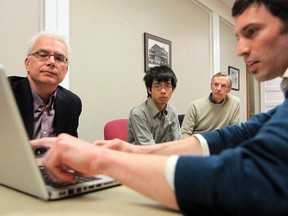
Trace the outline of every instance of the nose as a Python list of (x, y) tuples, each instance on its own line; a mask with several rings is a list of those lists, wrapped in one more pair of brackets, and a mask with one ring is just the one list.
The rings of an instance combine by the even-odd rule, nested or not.
[(236, 55), (238, 56), (242, 56), (247, 55), (250, 51), (249, 45), (248, 44), (245, 40), (241, 39), (239, 39), (237, 43), (236, 50)]
[(55, 58), (54, 55), (51, 55), (47, 61), (52, 61), (52, 59), (54, 63), (55, 62)]
[(53, 67), (55, 67), (56, 61), (55, 62), (55, 58), (52, 54), (50, 57), (46, 62), (47, 65)]

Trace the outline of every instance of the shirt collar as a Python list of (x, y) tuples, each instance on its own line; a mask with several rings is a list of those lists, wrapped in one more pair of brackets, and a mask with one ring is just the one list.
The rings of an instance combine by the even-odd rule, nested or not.
[(46, 106), (51, 108), (49, 109), (54, 109), (54, 103), (57, 92), (57, 91), (56, 89), (54, 93), (53, 93), (49, 99), (49, 101), (46, 105), (45, 103), (38, 95), (33, 89), (32, 87), (31, 90), (33, 99), (34, 113), (39, 107), (43, 106), (42, 107)]
[(288, 68), (287, 68), (283, 75), (283, 79), (284, 77), (287, 78), (288, 76)]
[(209, 101), (212, 103), (216, 104), (220, 104), (224, 102), (226, 98), (226, 97), (219, 103), (216, 102), (212, 97), (212, 91), (209, 96)]
[[(155, 119), (155, 116), (158, 116), (159, 118), (161, 117), (161, 113), (154, 104), (151, 98), (148, 98), (146, 102), (148, 108), (152, 114), (152, 115)], [(165, 109), (163, 110), (163, 114), (166, 115), (168, 114), (167, 108), (168, 104), (167, 104)]]

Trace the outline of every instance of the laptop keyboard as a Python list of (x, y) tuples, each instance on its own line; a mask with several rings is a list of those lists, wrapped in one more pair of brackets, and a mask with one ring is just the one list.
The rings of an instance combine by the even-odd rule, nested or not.
[(43, 166), (39, 166), (41, 172), (44, 180), (46, 184), (55, 188), (61, 188), (81, 183), (96, 180), (101, 178), (97, 177), (94, 177), (96, 176), (90, 177), (88, 177), (82, 176), (76, 173), (74, 173), (74, 175), (76, 178), (77, 179), (76, 182), (72, 183), (66, 183), (56, 182), (51, 179), (47, 171)]

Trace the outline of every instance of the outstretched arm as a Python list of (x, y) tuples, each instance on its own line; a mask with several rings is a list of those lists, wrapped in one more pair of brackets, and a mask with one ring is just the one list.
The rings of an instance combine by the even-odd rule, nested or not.
[[(165, 176), (165, 168), (168, 157), (156, 155), (132, 154), (99, 147), (86, 142), (66, 134), (61, 134), (56, 138), (37, 140), (37, 145), (47, 145), (51, 147), (43, 160), (43, 164), (47, 169), (53, 180), (63, 182), (73, 182), (75, 179), (69, 170), (73, 170), (82, 174), (89, 176), (97, 174), (104, 174), (109, 176), (121, 183), (149, 197), (170, 208), (178, 209), (176, 201), (175, 194), (167, 184)], [(45, 144), (41, 143), (42, 141), (47, 143)]]
[(202, 151), (200, 142), (199, 141), (196, 137), (192, 136), (191, 136), (184, 139), (175, 141), (172, 141), (164, 143), (152, 145), (134, 145), (118, 139), (110, 140), (100, 140), (94, 141), (95, 146), (100, 146), (111, 149), (121, 151), (132, 153), (144, 154), (148, 154), (171, 155), (202, 155)]

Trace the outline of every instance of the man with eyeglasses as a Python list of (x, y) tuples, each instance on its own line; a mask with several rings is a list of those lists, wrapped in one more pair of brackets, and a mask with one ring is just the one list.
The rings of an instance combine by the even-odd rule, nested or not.
[(191, 102), (185, 115), (181, 128), (181, 138), (185, 138), (191, 136), (191, 135), (213, 130), (218, 129), (223, 127), (240, 123), (240, 99), (232, 95), (227, 95), (231, 91), (232, 85), (232, 78), (226, 73), (222, 72), (218, 72), (212, 76), (211, 80), (210, 85), (211, 92), (208, 97), (206, 96)]
[(141, 145), (146, 145), (159, 143), (169, 141), (178, 140), (180, 137), (180, 126), (176, 109), (168, 103), (177, 85), (177, 78), (172, 69), (166, 66), (157, 66), (150, 69), (145, 75), (143, 79), (145, 83), (147, 92), (147, 97), (148, 99), (138, 106), (133, 108), (130, 112), (129, 116), (128, 131), (128, 142)]
[[(77, 130), (79, 122), (79, 118), (82, 108), (82, 103), (79, 97), (70, 91), (60, 86), (59, 85), (65, 77), (68, 71), (68, 62), (70, 51), (70, 46), (64, 37), (56, 33), (41, 32), (32, 38), (28, 50), (24, 63), (27, 73), (27, 77), (12, 76), (8, 78), (14, 93), (23, 121), (28, 135), (30, 139), (36, 139), (44, 137), (52, 137), (64, 132), (76, 137), (78, 136)], [(38, 148), (34, 149), (35, 155), (41, 155), (47, 150), (43, 148)]]

